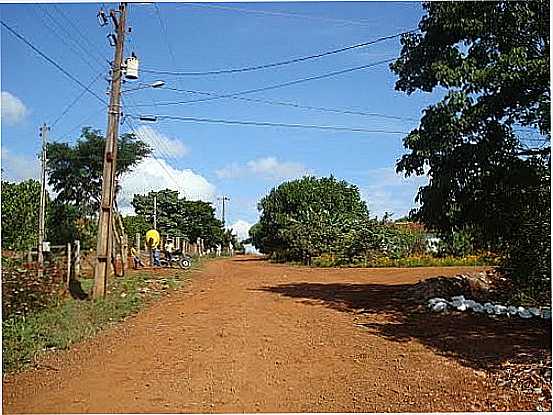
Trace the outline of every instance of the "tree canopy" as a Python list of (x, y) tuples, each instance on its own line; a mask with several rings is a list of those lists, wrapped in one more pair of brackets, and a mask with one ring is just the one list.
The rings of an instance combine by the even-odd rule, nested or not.
[[(297, 180), (286, 182), (273, 189), (258, 204), (261, 215), (258, 225), (254, 225), (250, 232), (253, 242), (260, 251), (279, 259), (309, 262), (310, 258), (333, 250), (337, 251), (343, 248), (338, 245), (347, 241), (360, 240), (355, 234), (369, 228), (365, 224), (370, 221), (366, 204), (362, 201), (357, 187), (331, 177), (327, 178), (308, 177)], [(355, 250), (354, 243), (348, 243), (348, 249)]]
[[(419, 125), (403, 141), (409, 152), (398, 161), (397, 170), (408, 175), (429, 173), (429, 185), (420, 188), (417, 198), (421, 205), (414, 216), (431, 228), (446, 232), (470, 229), (476, 233), (481, 243), (490, 244), (512, 258), (509, 248), (517, 245), (523, 232), (528, 229), (528, 217), (541, 216), (540, 225), (549, 229), (550, 161), (550, 108), (549, 3), (541, 0), (524, 2), (424, 2), (425, 14), (419, 25), (420, 32), (403, 35), (401, 56), (390, 67), (398, 76), (395, 89), (411, 94), (418, 91), (446, 90), (445, 98), (425, 110)], [(550, 279), (550, 275), (540, 275), (544, 281)], [(544, 251), (541, 255), (549, 259), (550, 255)], [(536, 246), (543, 246), (534, 238)]]
[(157, 192), (152, 191), (145, 195), (135, 195), (132, 202), (136, 215), (142, 218), (153, 227), (153, 217), (154, 195), (157, 199), (157, 229), (165, 235), (174, 236), (185, 236), (193, 243), (199, 237), (204, 239), (206, 246), (213, 246), (224, 242), (224, 234), (222, 222), (215, 217), (215, 210), (211, 203), (200, 201), (188, 201), (184, 197), (180, 198), (177, 191), (167, 189)]
[[(83, 128), (81, 135), (74, 145), (67, 143), (47, 143), (47, 150), (48, 157), (47, 170), (49, 183), (57, 193), (56, 200), (76, 207), (80, 214), (87, 216), (94, 216), (98, 213), (100, 204), (103, 168), (103, 161), (105, 145), (105, 138), (100, 131), (89, 128)], [(117, 167), (116, 177), (120, 177), (123, 173), (129, 171), (143, 159), (150, 155), (152, 150), (148, 145), (131, 134), (123, 134), (118, 138)]]
[(38, 216), (41, 187), (39, 182), (35, 180), (28, 180), (17, 183), (13, 183), (6, 181), (2, 181), (1, 213), (2, 231), (2, 247), (5, 249), (24, 249), (36, 245), (38, 236)]

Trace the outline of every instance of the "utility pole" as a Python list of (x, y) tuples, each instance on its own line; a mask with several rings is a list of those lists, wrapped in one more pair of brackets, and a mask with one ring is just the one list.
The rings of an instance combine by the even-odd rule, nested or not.
[(38, 272), (40, 278), (43, 274), (44, 261), (43, 250), (43, 245), (45, 233), (45, 215), (46, 193), (46, 152), (47, 134), (50, 128), (44, 123), (40, 130), (40, 135), (42, 144), (41, 159), (41, 187), (39, 211), (38, 247), (37, 245), (38, 259)]
[(217, 199), (222, 201), (222, 218), (223, 228), (225, 225), (225, 203), (226, 201), (230, 201), (230, 198), (224, 195), (225, 196), (223, 196)]
[(110, 266), (110, 259), (112, 255), (112, 220), (113, 204), (115, 193), (115, 184), (117, 149), (117, 142), (121, 109), (120, 102), (121, 86), (123, 74), (123, 56), (126, 25), (127, 3), (120, 3), (118, 12), (113, 10), (109, 14), (116, 28), (115, 41), (115, 55), (111, 72), (111, 89), (104, 156), (102, 190), (97, 243), (97, 253), (94, 271), (94, 280), (93, 299), (102, 298), (105, 294)]
[(155, 230), (157, 230), (157, 195), (154, 195), (153, 206), (153, 225)]

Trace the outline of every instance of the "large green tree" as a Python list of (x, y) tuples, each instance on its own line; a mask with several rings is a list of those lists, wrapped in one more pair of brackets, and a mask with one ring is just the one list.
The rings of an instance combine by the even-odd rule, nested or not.
[(40, 183), (35, 180), (29, 180), (16, 183), (2, 181), (1, 198), (2, 249), (22, 249), (29, 248), (37, 244), (38, 232), (38, 215), (40, 195)]
[(157, 228), (163, 234), (171, 236), (185, 236), (193, 243), (199, 237), (204, 239), (206, 246), (211, 247), (224, 242), (224, 234), (222, 222), (215, 217), (215, 210), (211, 203), (200, 201), (188, 201), (184, 197), (180, 198), (177, 191), (167, 189), (157, 192), (152, 191), (145, 195), (134, 195), (132, 203), (137, 216), (141, 217), (153, 227), (153, 218), (154, 196), (156, 197), (157, 211)]
[[(522, 285), (547, 288), (550, 277), (550, 243), (539, 236), (550, 234), (550, 105), (549, 2), (540, 0), (523, 2), (430, 2), (423, 5), (426, 14), (419, 24), (420, 33), (403, 35), (401, 56), (390, 67), (398, 76), (396, 89), (411, 94), (417, 91), (445, 91), (445, 98), (425, 110), (419, 126), (403, 140), (408, 152), (400, 160), (396, 168), (407, 175), (429, 173), (430, 183), (419, 190), (418, 199), (421, 204), (415, 216), (431, 228), (444, 232), (472, 230), (481, 242), (502, 252), (507, 260), (506, 265)], [(525, 270), (519, 264), (533, 262), (522, 257), (521, 240), (527, 241), (523, 246), (540, 248), (541, 265)], [(537, 227), (545, 231), (537, 233), (529, 230)]]
[[(105, 138), (100, 131), (85, 127), (75, 144), (53, 142), (47, 144), (47, 152), (48, 156), (47, 169), (49, 183), (57, 194), (55, 200), (61, 203), (68, 204), (76, 207), (80, 215), (88, 217), (94, 216), (98, 213), (100, 204), (105, 143)], [(136, 138), (135, 134), (124, 134), (119, 137), (118, 144), (116, 178), (120, 177), (124, 173), (129, 171), (143, 159), (150, 155), (152, 150), (146, 143)]]
[(326, 253), (338, 253), (351, 256), (369, 247), (364, 245), (370, 238), (360, 236), (360, 232), (371, 232), (371, 222), (366, 205), (361, 199), (358, 188), (344, 181), (340, 181), (332, 177), (326, 178), (304, 177), (302, 179), (286, 182), (275, 188), (259, 202), (258, 208), (261, 212), (259, 223), (253, 227), (250, 233), (253, 242), (260, 251), (280, 260), (291, 260), (309, 262), (311, 258)]

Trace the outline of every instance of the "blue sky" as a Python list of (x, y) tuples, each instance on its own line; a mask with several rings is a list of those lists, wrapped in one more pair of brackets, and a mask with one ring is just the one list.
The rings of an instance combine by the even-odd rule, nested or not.
[[(424, 178), (405, 179), (393, 173), (395, 162), (404, 152), (401, 134), (363, 133), (268, 127), (227, 125), (162, 120), (149, 124), (134, 123), (141, 137), (155, 146), (157, 160), (149, 160), (123, 179), (124, 190), (119, 203), (126, 210), (133, 193), (168, 187), (177, 188), (189, 197), (212, 200), (225, 193), (231, 198), (227, 211), (227, 222), (243, 229), (257, 220), (256, 202), (279, 182), (308, 173), (320, 176), (332, 174), (357, 185), (374, 215), (393, 211), (397, 218), (412, 209), (417, 187), (425, 182)], [(279, 3), (217, 3), (192, 4), (158, 3), (159, 17), (154, 4), (130, 4), (129, 23), (133, 30), (126, 44), (126, 56), (134, 51), (140, 59), (141, 69), (192, 71), (206, 71), (264, 64), (322, 52), (364, 42), (416, 28), (423, 12), (419, 2), (329, 2)], [(416, 93), (410, 96), (394, 91), (395, 77), (384, 65), (318, 80), (243, 96), (249, 98), (288, 102), (305, 105), (399, 116), (401, 120), (326, 112), (228, 99), (177, 105), (164, 105), (159, 103), (196, 99), (202, 96), (160, 89), (150, 89), (124, 94), (127, 115), (143, 113), (232, 120), (353, 127), (392, 131), (408, 131), (417, 125), (422, 109), (437, 100), (438, 95)], [(38, 128), (44, 122), (53, 123), (82, 89), (2, 27), (1, 37), (2, 141), (2, 164), (5, 177), (12, 180), (36, 176), (38, 170), (36, 156), (39, 150)], [(99, 27), (95, 16), (102, 3), (45, 5), (25, 4), (0, 6), (2, 19), (86, 85), (98, 78), (90, 88), (100, 95), (106, 96), (107, 59), (112, 59), (113, 51), (106, 38), (110, 26)], [(398, 38), (322, 58), (265, 70), (223, 75), (178, 77), (141, 72), (140, 80), (125, 84), (127, 88), (161, 79), (170, 87), (222, 94), (263, 87), (358, 66), (397, 56), (401, 47)], [(86, 94), (54, 126), (49, 134), (53, 140), (75, 142), (82, 125), (106, 130), (106, 112), (96, 97)], [(77, 31), (66, 21), (67, 16), (75, 22)]]

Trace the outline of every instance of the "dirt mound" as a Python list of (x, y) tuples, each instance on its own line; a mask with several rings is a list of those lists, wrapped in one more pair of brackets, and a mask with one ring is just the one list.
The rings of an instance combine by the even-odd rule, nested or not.
[(431, 298), (436, 297), (447, 298), (461, 295), (479, 302), (484, 301), (498, 301), (506, 297), (505, 288), (506, 279), (494, 270), (488, 270), (486, 271), (462, 273), (453, 277), (440, 276), (426, 279), (415, 284), (407, 290), (410, 299), (418, 304), (425, 304)]

